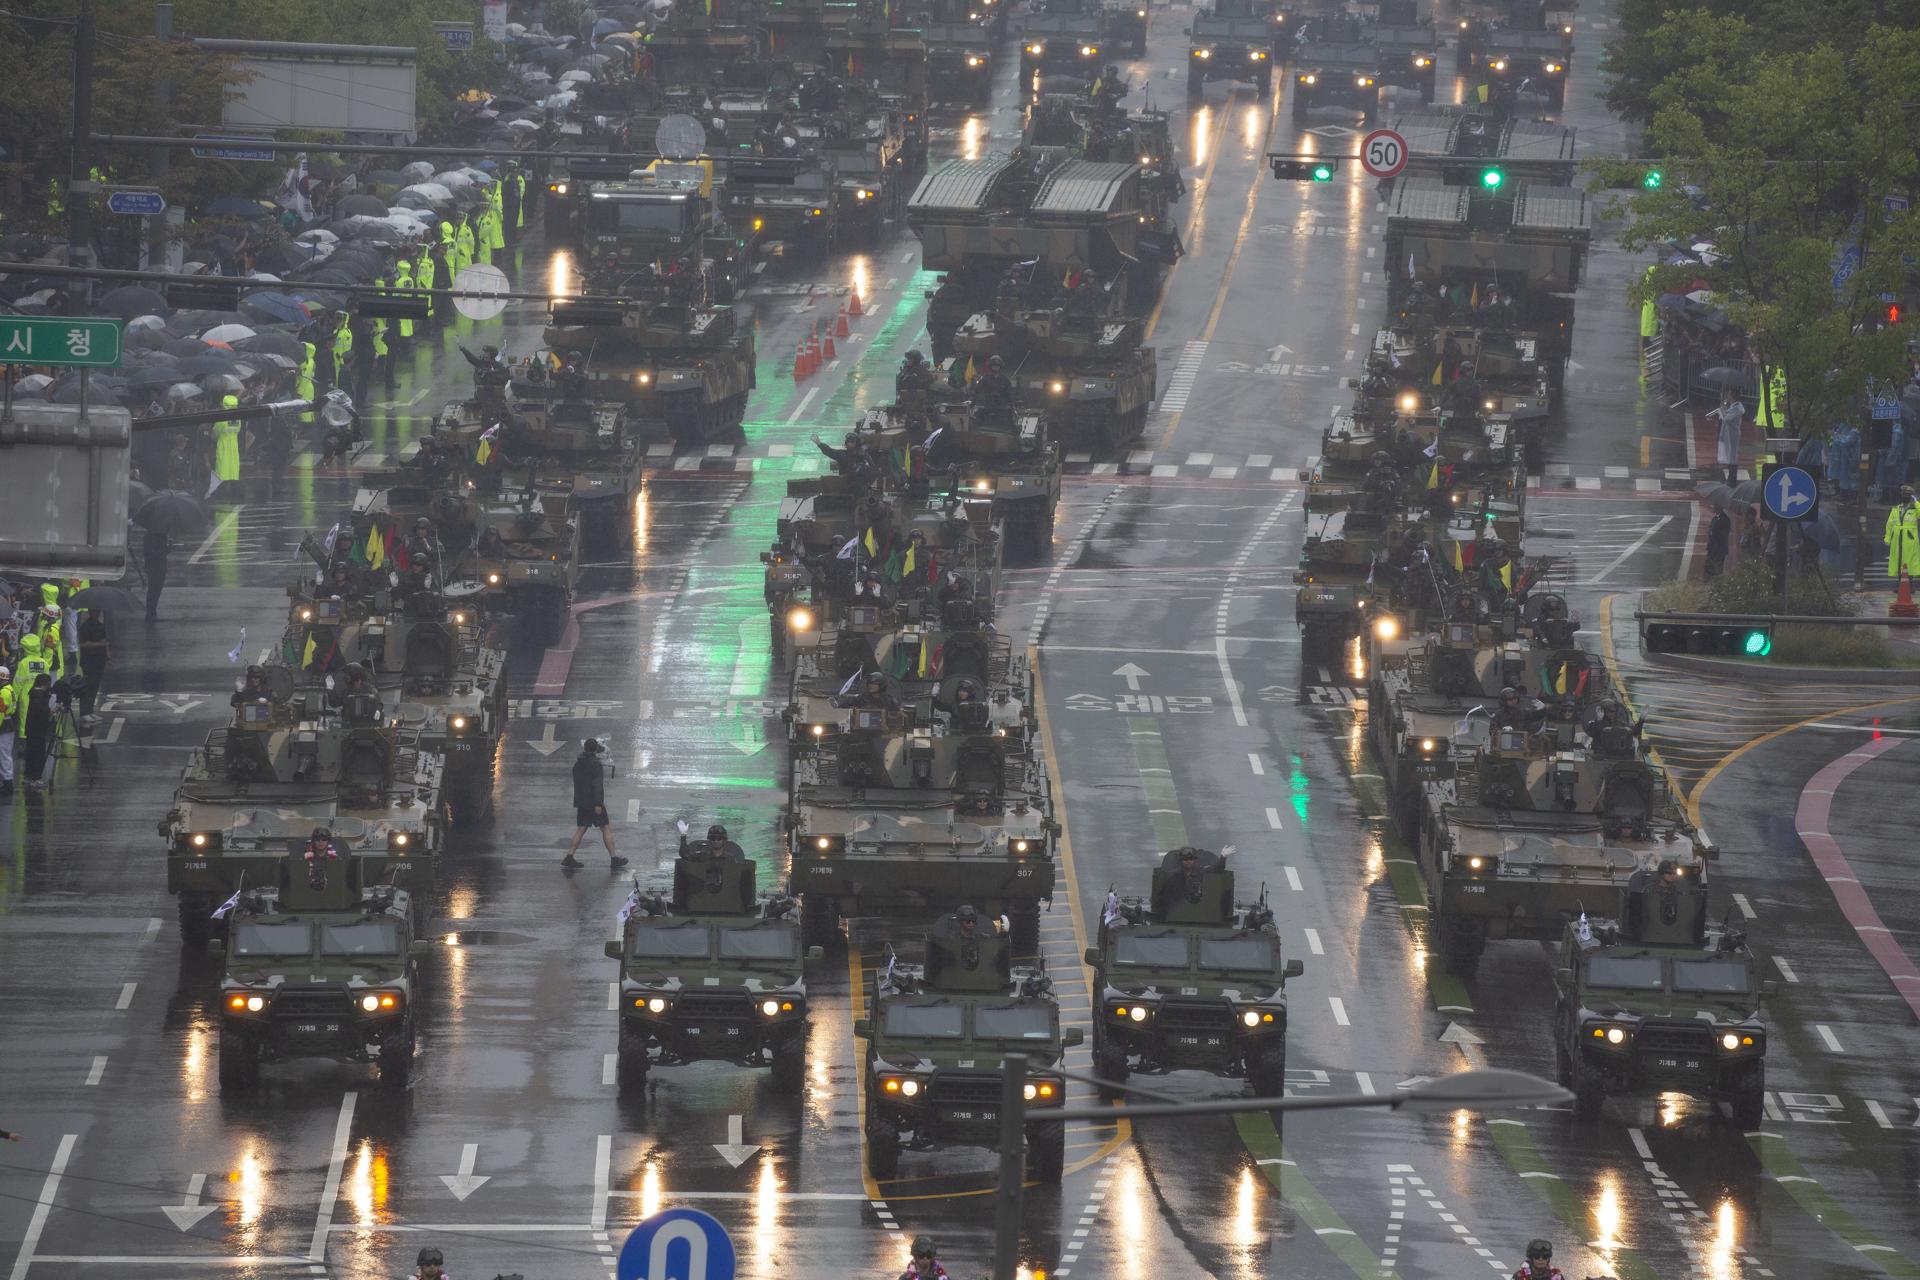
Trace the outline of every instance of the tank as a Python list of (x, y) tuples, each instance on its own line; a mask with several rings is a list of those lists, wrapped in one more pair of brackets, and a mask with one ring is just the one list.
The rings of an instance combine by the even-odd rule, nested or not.
[(1554, 1035), (1557, 1079), (1574, 1093), (1574, 1115), (1583, 1121), (1597, 1118), (1607, 1096), (1682, 1093), (1715, 1104), (1725, 1103), (1736, 1126), (1752, 1132), (1764, 1120), (1767, 1030), (1761, 1014), (1762, 999), (1775, 994), (1775, 983), (1759, 977), (1759, 963), (1742, 932), (1710, 920), (1706, 888), (1695, 879), (1657, 867), (1627, 894), (1626, 913), (1621, 919), (1580, 919), (1567, 925), (1557, 946)]
[(1099, 946), (1086, 951), (1085, 962), (1094, 970), (1093, 1053), (1095, 1076), (1122, 1085), (1131, 1073), (1160, 1074), (1187, 1069), (1248, 1081), (1255, 1096), (1277, 1097), (1284, 1093), (1287, 1019), (1286, 981), (1303, 973), (1301, 960), (1283, 961), (1280, 938), (1263, 891), (1258, 902), (1236, 905), (1235, 875), (1227, 863), (1231, 846), (1223, 853), (1193, 849), (1170, 850), (1155, 869), (1148, 898), (1122, 898), (1111, 893), (1099, 932)]
[(1335, 652), (1362, 629), (1374, 599), (1375, 557), (1400, 535), (1401, 517), (1372, 511), (1347, 510), (1309, 516), (1307, 533), (1294, 579), (1296, 586), (1296, 620), (1302, 634), (1303, 661)]
[(201, 949), (220, 932), (213, 910), (243, 888), (276, 885), (284, 859), (319, 827), (328, 828), (341, 855), (359, 864), (359, 884), (390, 883), (413, 894), (418, 923), (425, 923), (426, 897), (434, 887), (443, 838), (442, 759), (423, 747), (421, 730), (386, 718), (376, 695), (371, 706), (342, 708), (355, 722), (324, 709), (313, 695), (290, 695), (276, 687), (280, 701), (250, 703), (235, 709), (232, 724), (211, 731), (205, 744), (195, 750), (158, 830), (167, 849), (167, 885), (176, 897), (184, 946)]
[(1042, 559), (1051, 546), (1055, 515), (1060, 497), (1063, 455), (1060, 443), (1054, 437), (1052, 415), (1026, 409), (1010, 414), (975, 413), (957, 393), (937, 384), (922, 402), (884, 406), (869, 412), (868, 421), (881, 429), (905, 433), (907, 422), (916, 421), (924, 425), (930, 466), (953, 472), (949, 491), (973, 500), (987, 499), (994, 520), (1005, 529), (1006, 555), (1029, 563)]
[(656, 431), (683, 447), (700, 444), (739, 427), (755, 380), (755, 348), (752, 328), (741, 329), (732, 307), (706, 305), (690, 297), (675, 301), (664, 287), (640, 297), (616, 300), (591, 298), (557, 304), (545, 338), (550, 348), (572, 354), (591, 380), (588, 395), (594, 400), (624, 405), (628, 421), (650, 438)]
[(793, 898), (756, 893), (756, 865), (729, 842), (726, 857), (715, 858), (683, 839), (668, 893), (643, 893), (637, 882), (625, 911), (621, 939), (606, 942), (606, 956), (619, 962), (617, 1085), (623, 1096), (639, 1095), (652, 1069), (701, 1061), (719, 1061), (769, 1071), (776, 1091), (797, 1096), (803, 1083), (809, 1009)]
[(464, 607), (477, 608), (490, 615), (519, 619), (538, 640), (550, 643), (559, 638), (569, 617), (578, 560), (578, 533), (576, 527), (547, 511), (544, 498), (525, 491), (516, 500), (482, 502), (474, 514), (475, 539), (469, 550), (448, 555), (446, 596)]
[(417, 940), (411, 895), (390, 883), (366, 883), (373, 866), (351, 856), (328, 868), (324, 858), (309, 860), (304, 849), (277, 858), (269, 881), (241, 893), (227, 918), (229, 934), (219, 1007), (218, 1079), (223, 1094), (256, 1087), (262, 1065), (304, 1059), (377, 1064), (379, 1084), (390, 1091), (407, 1088), (414, 1061), (418, 954), (430, 954), (430, 944)]
[[(544, 499), (550, 488), (557, 516), (577, 526), (585, 552), (597, 559), (621, 554), (631, 547), (634, 528), (634, 500), (641, 489), (645, 466), (643, 432), (620, 402), (593, 400), (584, 395), (588, 387), (549, 377), (534, 382), (547, 384), (549, 396), (521, 398), (515, 406), (519, 429), (514, 443), (537, 458)], [(544, 362), (544, 353), (537, 353), (528, 369), (539, 370)]]
[(1704, 881), (1708, 861), (1717, 856), (1679, 812), (1660, 773), (1635, 754), (1607, 755), (1552, 735), (1486, 727), (1481, 721), (1470, 731), (1489, 735), (1455, 776), (1427, 787), (1417, 844), (1440, 962), (1450, 972), (1471, 978), (1489, 938), (1558, 942), (1566, 922), (1584, 913), (1618, 918), (1625, 913), (1627, 886), (1635, 873), (1668, 860)]
[(977, 314), (966, 321), (955, 336), (956, 359), (965, 358), (976, 370), (995, 354), (1001, 357), (1015, 388), (1015, 404), (1020, 410), (1047, 418), (1052, 433), (1068, 448), (1109, 451), (1140, 437), (1158, 391), (1155, 349), (1141, 346), (1142, 323), (1120, 316), (1075, 314), (1057, 307)]
[(864, 1118), (869, 1175), (882, 1182), (897, 1178), (902, 1147), (925, 1150), (955, 1146), (998, 1147), (1005, 1055), (1016, 1051), (1026, 1058), (1026, 1175), (1042, 1183), (1058, 1183), (1064, 1170), (1065, 1124), (1044, 1119), (1046, 1109), (1064, 1104), (1068, 1085), (1060, 1071), (1066, 1050), (1084, 1042), (1080, 1028), (1062, 1028), (1051, 980), (1039, 969), (1013, 963), (1017, 949), (1012, 938), (983, 917), (968, 935), (950, 915), (926, 938), (925, 963), (909, 966), (892, 961), (874, 976), (867, 1017), (856, 1022), (855, 1035), (866, 1041)]
[(792, 856), (791, 890), (803, 900), (802, 928), (806, 945), (827, 945), (836, 938), (839, 917), (924, 915), (961, 900), (1011, 918), (1013, 944), (1023, 956), (1037, 953), (1040, 903), (1052, 899), (1056, 882), (1055, 845), (1058, 836), (1047, 764), (1024, 744), (995, 732), (984, 705), (966, 713), (936, 714), (929, 700), (867, 699), (860, 695), (844, 728), (822, 734), (820, 746), (792, 761), (786, 829)]

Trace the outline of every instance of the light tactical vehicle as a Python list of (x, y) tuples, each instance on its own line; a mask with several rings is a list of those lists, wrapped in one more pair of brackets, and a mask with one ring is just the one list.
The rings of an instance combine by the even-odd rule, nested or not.
[(205, 745), (195, 750), (158, 831), (167, 846), (167, 889), (176, 895), (183, 945), (202, 949), (221, 928), (212, 910), (244, 887), (276, 885), (285, 859), (318, 827), (328, 828), (341, 855), (358, 863), (357, 884), (389, 883), (407, 891), (424, 924), (427, 898), (434, 886), (446, 817), (441, 790), (442, 760), (423, 746), (421, 728), (398, 723), (384, 714), (377, 695), (349, 700), (340, 717), (324, 710), (315, 696), (293, 696), (290, 679), (272, 677), (270, 700), (237, 706), (232, 724), (211, 731)]
[(639, 1093), (653, 1068), (709, 1060), (769, 1070), (776, 1091), (796, 1096), (803, 1082), (808, 1008), (793, 899), (756, 893), (756, 864), (741, 857), (737, 845), (727, 844), (728, 857), (706, 857), (705, 846), (686, 846), (674, 863), (670, 895), (643, 895), (636, 885), (619, 940), (606, 943), (606, 956), (619, 962), (617, 1081), (621, 1094)]
[(262, 1064), (314, 1057), (352, 1063), (378, 1063), (381, 1086), (403, 1090), (411, 1078), (414, 1056), (418, 956), (431, 952), (431, 944), (416, 939), (410, 895), (390, 884), (364, 882), (380, 869), (349, 855), (337, 868), (296, 853), (279, 857), (276, 878), (241, 893), (230, 914), (219, 1013), (218, 1078), (223, 1093), (256, 1085)]
[(1295, 56), (1290, 109), (1293, 120), (1303, 120), (1309, 111), (1329, 104), (1360, 112), (1361, 120), (1371, 123), (1379, 109), (1381, 93), (1380, 54), (1374, 45), (1364, 39), (1357, 23), (1338, 18), (1317, 20)]
[(1420, 867), (1431, 907), (1431, 928), (1444, 969), (1470, 979), (1489, 938), (1559, 941), (1565, 922), (1583, 914), (1621, 918), (1630, 879), (1644, 868), (1672, 861), (1688, 876), (1704, 879), (1707, 862), (1718, 854), (1678, 812), (1660, 775), (1637, 755), (1630, 731), (1620, 728), (1601, 733), (1598, 745), (1583, 746), (1571, 728), (1533, 734), (1523, 729), (1492, 728), (1475, 719), (1470, 731), (1490, 733), (1467, 767), (1428, 787), (1417, 841)]
[(1190, 42), (1187, 79), (1187, 97), (1190, 102), (1200, 99), (1206, 83), (1218, 79), (1252, 84), (1262, 100), (1271, 93), (1273, 80), (1275, 25), (1266, 5), (1258, 0), (1216, 0), (1212, 7), (1195, 12), (1188, 33)]
[(1066, 1100), (1066, 1079), (1057, 1073), (1066, 1050), (1084, 1041), (1080, 1028), (1062, 1029), (1050, 979), (1040, 970), (1011, 964), (1018, 946), (983, 920), (967, 936), (949, 915), (927, 936), (925, 966), (890, 965), (875, 973), (867, 1017), (856, 1022), (855, 1035), (867, 1041), (865, 1072), (865, 1124), (868, 1172), (878, 1181), (897, 1177), (901, 1150), (935, 1150), (950, 1146), (997, 1147), (1005, 1054), (1026, 1056), (1026, 1176), (1044, 1183), (1058, 1183), (1064, 1168), (1065, 1124), (1039, 1117)]
[(1170, 850), (1154, 873), (1149, 899), (1110, 897), (1099, 932), (1099, 947), (1087, 950), (1084, 961), (1094, 969), (1093, 1047), (1094, 1075), (1119, 1085), (1133, 1072), (1156, 1074), (1186, 1069), (1248, 1080), (1256, 1097), (1278, 1097), (1284, 1092), (1287, 1019), (1286, 981), (1304, 972), (1300, 960), (1284, 960), (1272, 912), (1263, 901), (1236, 906), (1234, 871), (1226, 865), (1232, 846), (1221, 853), (1191, 849)]
[(1574, 1091), (1574, 1113), (1578, 1119), (1594, 1119), (1608, 1095), (1676, 1092), (1728, 1105), (1734, 1122), (1744, 1130), (1758, 1129), (1764, 1118), (1767, 1032), (1761, 1017), (1761, 1000), (1774, 994), (1774, 982), (1759, 979), (1759, 966), (1742, 933), (1708, 921), (1706, 887), (1691, 876), (1662, 876), (1657, 869), (1628, 893), (1622, 920), (1581, 920), (1568, 925), (1559, 946), (1554, 1034), (1558, 1082)]

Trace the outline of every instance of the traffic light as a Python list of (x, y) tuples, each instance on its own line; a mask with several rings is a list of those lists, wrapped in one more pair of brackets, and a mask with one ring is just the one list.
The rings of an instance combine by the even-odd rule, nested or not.
[(1480, 171), (1478, 179), (1480, 187), (1484, 190), (1491, 192), (1496, 191), (1503, 185), (1505, 178), (1503, 170), (1498, 167), (1488, 167)]
[(1657, 168), (1652, 168), (1645, 172), (1641, 182), (1643, 188), (1649, 190), (1659, 190), (1663, 184), (1663, 172)]
[(1331, 182), (1338, 171), (1339, 165), (1337, 159), (1302, 160), (1271, 157), (1270, 162), (1273, 175), (1276, 179), (1300, 181), (1305, 180), (1321, 183)]
[(1648, 620), (1643, 635), (1644, 648), (1650, 653), (1681, 653), (1708, 656), (1763, 658), (1770, 656), (1773, 645), (1771, 624), (1749, 623), (1734, 625), (1714, 624), (1709, 621), (1675, 622)]

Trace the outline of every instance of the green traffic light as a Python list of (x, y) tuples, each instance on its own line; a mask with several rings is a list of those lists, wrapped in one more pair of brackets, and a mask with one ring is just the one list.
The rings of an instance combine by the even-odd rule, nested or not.
[(1653, 190), (1661, 188), (1663, 183), (1663, 173), (1657, 169), (1650, 170), (1644, 175), (1642, 184), (1645, 189)]
[(1314, 182), (1331, 182), (1334, 171), (1332, 166), (1324, 163), (1314, 164), (1311, 173), (1311, 177)]
[(1769, 655), (1772, 647), (1770, 633), (1764, 630), (1747, 631), (1743, 639), (1743, 651), (1746, 656), (1761, 657)]
[(1496, 190), (1502, 185), (1504, 178), (1502, 171), (1496, 168), (1490, 168), (1483, 171), (1480, 176), (1481, 185), (1488, 190)]

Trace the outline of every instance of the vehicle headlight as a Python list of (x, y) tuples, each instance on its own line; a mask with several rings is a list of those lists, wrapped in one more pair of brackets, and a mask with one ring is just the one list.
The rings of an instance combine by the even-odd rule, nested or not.
[(1192, 51), (1192, 56), (1203, 60), (1211, 57), (1211, 49), (1196, 49)]
[(1116, 1018), (1131, 1021), (1137, 1023), (1144, 1022), (1150, 1015), (1150, 1009), (1144, 1005), (1123, 1005), (1114, 1006), (1113, 1013)]
[(1265, 51), (1257, 50), (1251, 51), (1251, 58), (1256, 61), (1265, 59), (1267, 55)]
[(1451, 860), (1451, 868), (1458, 872), (1491, 873), (1497, 870), (1498, 860), (1497, 856), (1480, 854), (1466, 855), (1455, 854)]
[(1471, 25), (1469, 20), (1462, 19), (1458, 24), (1460, 29), (1464, 31), (1468, 29)]
[[(812, 629), (814, 622), (814, 617), (810, 609), (804, 608), (793, 608), (787, 615), (787, 622), (790, 628), (795, 631), (806, 631)], [(822, 727), (815, 726), (817, 732)]]
[(1414, 65), (1418, 68), (1425, 68), (1431, 65), (1432, 61), (1429, 57), (1421, 56), (1414, 59)]
[(1045, 46), (1037, 43), (1026, 46), (1026, 52), (1032, 55), (1040, 55), (1044, 53)]
[(551, 189), (554, 194), (564, 196), (568, 194), (569, 188), (568, 184), (564, 182), (560, 182), (552, 185)]
[(366, 992), (359, 1000), (359, 1006), (364, 1013), (371, 1013), (394, 1010), (400, 1007), (401, 1000), (398, 993), (390, 991)]
[(190, 835), (189, 842), (195, 849), (204, 849), (209, 845), (211, 838), (208, 833), (197, 832)]
[(1250, 1028), (1259, 1025), (1260, 1016), (1257, 1011), (1249, 1009), (1243, 1012), (1241, 1019), (1244, 1025)]
[(810, 727), (811, 735), (817, 738), (825, 735), (827, 728), (824, 724), (815, 724)]
[(917, 1080), (909, 1077), (885, 1077), (882, 1083), (883, 1092), (909, 1098), (917, 1096), (921, 1086)]
[(640, 385), (644, 386), (650, 384), (652, 380), (652, 374), (649, 372), (641, 372), (636, 375), (636, 382)]
[(866, 189), (858, 189), (855, 193), (855, 199), (858, 201), (864, 201), (871, 198), (872, 192)]
[(966, 61), (966, 65), (970, 68), (976, 68), (982, 65), (982, 59), (976, 55), (969, 55)]
[(1065, 383), (1061, 381), (1055, 381), (1049, 384), (1049, 389), (1054, 395), (1063, 394), (1066, 389)]
[(1356, 86), (1362, 88), (1371, 86), (1373, 82), (1370, 77), (1361, 76), (1356, 78)]
[[(1438, 744), (1436, 739), (1430, 737), (1421, 739), (1419, 743), (1419, 750), (1424, 754), (1432, 754), (1437, 748)], [(1470, 862), (1477, 861), (1470, 859)], [(1475, 869), (1479, 869), (1476, 865)]]
[(456, 611), (451, 615), (451, 619), (454, 625), (459, 626), (464, 626), (467, 622), (467, 614), (463, 611)]
[(487, 585), (492, 586), (496, 586), (500, 585), (502, 578), (501, 574), (497, 572), (489, 572), (486, 576)]
[(1507, 63), (1505, 59), (1497, 60), (1492, 63), (1492, 69), (1499, 71), (1503, 71), (1507, 69)]
[(1317, 75), (1309, 73), (1298, 77), (1300, 82), (1309, 85), (1313, 85), (1317, 83)]
[(1018, 839), (1012, 842), (1013, 851), (1019, 854), (1023, 854), (1029, 852), (1031, 847), (1031, 842), (1024, 839)]
[(1375, 620), (1374, 630), (1375, 638), (1384, 641), (1391, 641), (1397, 639), (1402, 632), (1398, 618), (1387, 614)]
[(773, 1016), (780, 1012), (780, 1002), (772, 999), (764, 1000), (760, 1008), (760, 1010), (764, 1016)]
[(1150, 166), (1152, 162), (1152, 157), (1143, 155), (1140, 159), (1139, 163), (1143, 166)]
[(298, 612), (300, 621), (309, 622), (313, 620), (314, 616), (314, 612), (311, 608), (303, 607)]
[(1025, 1099), (1030, 1102), (1049, 1102), (1054, 1100), (1060, 1095), (1061, 1087), (1051, 1080), (1026, 1081), (1024, 1088)]
[(1721, 1044), (1724, 1049), (1729, 1050), (1733, 1050), (1739, 1048), (1740, 1037), (1732, 1032), (1726, 1032), (1721, 1038)]
[(1620, 1045), (1626, 1040), (1626, 1033), (1622, 1028), (1613, 1027), (1606, 1030), (1606, 1038), (1609, 1044)]
[(1548, 74), (1557, 73), (1563, 69), (1559, 63), (1546, 63), (1545, 70)]
[[(973, 488), (976, 493), (986, 493), (991, 491), (991, 482), (985, 479), (979, 479), (975, 481)], [(1061, 388), (1060, 384), (1055, 384), (1054, 389), (1057, 393)]]
[(1096, 46), (1088, 45), (1084, 45), (1080, 47), (1079, 53), (1083, 57), (1092, 57), (1097, 55), (1099, 51)]
[(254, 1013), (262, 1012), (267, 1004), (267, 998), (258, 994), (234, 993), (228, 997), (227, 1003), (230, 1010), (237, 1012), (243, 1011)]
[(655, 996), (648, 999), (645, 1006), (648, 1012), (657, 1015), (666, 1013), (670, 1002), (664, 997)]
[(457, 715), (451, 718), (450, 724), (452, 729), (456, 731), (463, 731), (467, 726), (468, 722), (467, 717)]
[(1136, 17), (1143, 19), (1147, 17), (1147, 10), (1143, 9), (1136, 9)]

